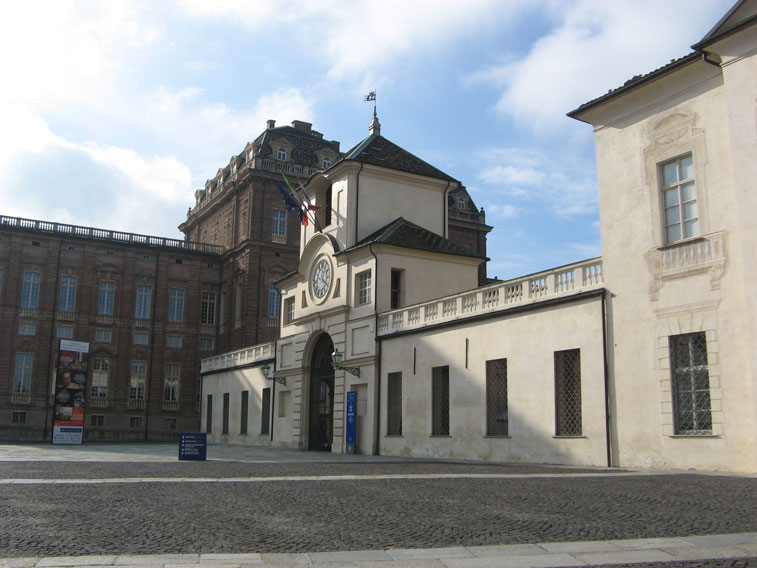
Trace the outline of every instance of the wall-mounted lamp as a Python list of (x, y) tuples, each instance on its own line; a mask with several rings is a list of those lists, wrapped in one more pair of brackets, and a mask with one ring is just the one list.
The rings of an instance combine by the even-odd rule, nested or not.
[(261, 368), (262, 373), (267, 380), (271, 380), (282, 385), (286, 385), (286, 377), (276, 377), (270, 374), (271, 370), (270, 364), (265, 363)]
[(332, 366), (336, 369), (347, 371), (355, 376), (360, 377), (360, 370), (358, 367), (354, 367), (342, 366), (341, 363), (343, 360), (343, 354), (338, 351), (336, 348), (332, 355)]

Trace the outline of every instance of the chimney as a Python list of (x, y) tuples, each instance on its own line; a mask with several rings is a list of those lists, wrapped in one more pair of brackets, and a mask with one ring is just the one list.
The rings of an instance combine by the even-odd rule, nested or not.
[(310, 133), (312, 128), (312, 123), (310, 123), (298, 120), (294, 120), (291, 124), (292, 127), (299, 131), (305, 132), (306, 133)]
[(267, 127), (267, 129), (273, 129), (275, 126), (275, 120), (271, 119), (270, 119), (266, 121)]

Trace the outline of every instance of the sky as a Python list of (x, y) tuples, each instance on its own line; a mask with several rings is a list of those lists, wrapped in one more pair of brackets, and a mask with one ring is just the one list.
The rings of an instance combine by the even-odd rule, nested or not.
[(0, 214), (183, 239), (177, 228), (194, 202), (194, 192), (263, 131), (269, 118), (280, 127), (302, 119), (346, 150), (367, 136), (374, 106), (363, 98), (375, 89), (382, 135), (463, 183), (493, 229), (488, 238), (489, 276), (510, 278), (601, 255), (592, 126), (567, 118), (566, 113), (618, 86), (635, 75), (647, 73), (687, 53), (729, 9), (734, 0), (278, 0), (44, 1), (4, 2), (0, 24), (0, 68), (7, 80), (0, 92)]

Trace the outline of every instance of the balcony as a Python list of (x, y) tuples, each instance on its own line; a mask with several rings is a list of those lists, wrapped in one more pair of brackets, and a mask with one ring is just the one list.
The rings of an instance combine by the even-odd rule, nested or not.
[(271, 359), (275, 358), (275, 344), (271, 342), (207, 358), (201, 361), (201, 373), (246, 365), (260, 361)]
[(496, 283), (488, 286), (427, 302), (379, 314), (377, 334), (381, 336), (411, 329), (418, 329), (428, 325), (434, 325), (500, 311), (504, 311), (512, 308), (601, 288), (603, 284), (602, 264), (601, 257), (585, 261), (516, 279)]
[(114, 323), (114, 319), (113, 315), (107, 314), (97, 314), (96, 319), (96, 323), (99, 324), (107, 325), (111, 325)]
[(183, 322), (171, 321), (169, 321), (167, 325), (167, 330), (169, 331), (178, 332), (182, 332), (184, 327), (184, 326)]
[(127, 407), (131, 409), (144, 409), (145, 407), (145, 399), (138, 399), (130, 398), (127, 402)]
[(11, 395), (11, 400), (10, 400), (12, 404), (21, 404), (26, 405), (30, 404), (30, 393), (14, 392)]
[(150, 319), (148, 318), (135, 318), (134, 321), (134, 327), (137, 328), (141, 328), (146, 329), (150, 327)]
[(162, 406), (163, 410), (174, 411), (178, 411), (179, 409), (179, 402), (177, 401), (165, 401), (164, 399)]
[(67, 310), (57, 311), (56, 318), (59, 321), (75, 321), (75, 312)]
[(213, 324), (202, 324), (201, 327), (201, 334), (204, 335), (215, 335), (216, 331), (216, 326)]
[(101, 396), (92, 396), (87, 400), (87, 405), (92, 408), (107, 408), (107, 397)]
[(21, 307), (19, 311), (19, 317), (24, 318), (36, 318), (38, 315), (38, 308), (34, 307)]

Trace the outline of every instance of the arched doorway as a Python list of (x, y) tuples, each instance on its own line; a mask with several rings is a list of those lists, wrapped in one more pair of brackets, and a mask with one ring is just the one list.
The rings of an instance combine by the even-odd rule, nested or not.
[(334, 370), (331, 363), (331, 355), (333, 351), (333, 344), (329, 335), (324, 333), (317, 340), (312, 354), (311, 365), (309, 400), (309, 449), (319, 451), (330, 451), (333, 439), (333, 416)]

